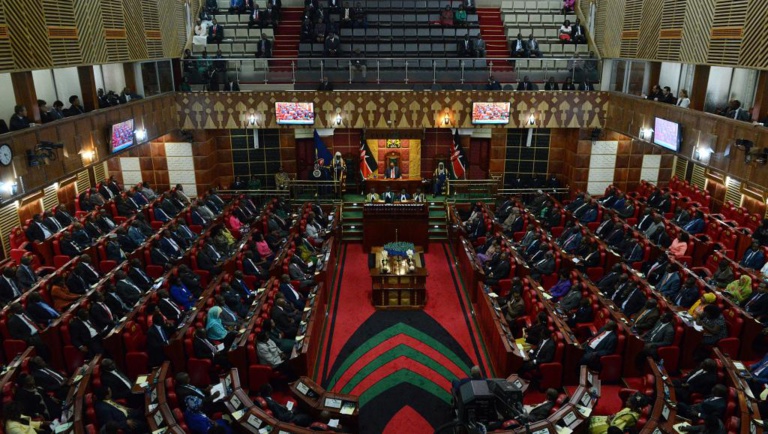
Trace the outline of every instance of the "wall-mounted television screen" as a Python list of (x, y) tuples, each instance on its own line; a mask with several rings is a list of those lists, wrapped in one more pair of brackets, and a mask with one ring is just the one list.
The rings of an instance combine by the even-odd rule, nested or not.
[(280, 102), (276, 102), (275, 105), (277, 124), (282, 125), (313, 125), (315, 121), (315, 115), (312, 103)]
[(474, 102), (472, 109), (472, 124), (506, 124), (509, 122), (510, 106), (510, 102)]
[(660, 118), (655, 118), (654, 132), (653, 139), (655, 144), (678, 153), (681, 139), (681, 129), (679, 124)]
[(135, 144), (134, 129), (134, 120), (130, 119), (111, 126), (111, 145), (110, 149), (113, 154), (127, 148)]

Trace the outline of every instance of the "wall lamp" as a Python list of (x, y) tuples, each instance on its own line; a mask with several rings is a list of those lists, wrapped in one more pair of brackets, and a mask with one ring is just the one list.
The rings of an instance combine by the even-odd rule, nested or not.
[(248, 123), (250, 126), (254, 126), (256, 124), (257, 120), (256, 116), (255, 114), (251, 114), (248, 119)]
[(338, 113), (335, 118), (335, 125), (338, 126), (342, 125), (342, 121), (343, 119), (340, 113)]
[(536, 126), (536, 118), (534, 113), (532, 112), (528, 118), (528, 125), (531, 126)]
[(134, 131), (135, 137), (137, 141), (137, 142), (141, 143), (147, 140), (147, 133), (146, 129), (142, 128), (143, 129), (138, 129)]
[(654, 130), (650, 128), (641, 128), (639, 134), (640, 139), (648, 141), (649, 140), (650, 140), (654, 132)]
[(708, 147), (697, 146), (694, 148), (694, 152), (693, 156), (694, 160), (704, 162), (708, 162), (713, 151), (712, 149)]

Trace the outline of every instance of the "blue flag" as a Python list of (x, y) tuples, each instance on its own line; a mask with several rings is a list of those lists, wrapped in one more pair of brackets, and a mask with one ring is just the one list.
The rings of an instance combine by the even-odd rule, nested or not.
[(332, 159), (332, 155), (325, 145), (315, 128), (314, 134), (315, 160), (324, 159), (323, 166), (331, 164)]

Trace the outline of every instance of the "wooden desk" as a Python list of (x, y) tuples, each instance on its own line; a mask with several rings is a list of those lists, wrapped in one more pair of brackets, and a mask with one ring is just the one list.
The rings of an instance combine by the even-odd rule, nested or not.
[[(354, 432), (358, 432), (359, 406), (359, 400), (357, 396), (328, 392), (308, 377), (302, 377), (290, 385), (291, 391), (303, 408), (308, 409), (311, 414), (316, 417), (323, 411), (329, 412), (334, 419), (339, 419), (341, 424), (344, 428)], [(342, 414), (340, 408), (326, 406), (326, 399), (334, 399), (342, 401), (342, 405), (349, 403), (355, 405), (355, 409), (351, 415)]]
[[(402, 189), (405, 189), (409, 195), (413, 195), (416, 189), (421, 188), (426, 195), (426, 191), (422, 188), (423, 182), (422, 178), (408, 179), (390, 179), (381, 177), (383, 178), (367, 179), (365, 181), (367, 190), (374, 188), (380, 197), (388, 186), (394, 193), (399, 194)], [(369, 191), (365, 191), (366, 195)]]
[(363, 208), (363, 243), (364, 251), (369, 251), (375, 246), (380, 246), (396, 240), (410, 242), (418, 246), (422, 246), (426, 251), (429, 244), (428, 223), (429, 212), (427, 203), (402, 203), (392, 204), (376, 203), (372, 204), (366, 203)]
[(426, 279), (428, 274), (425, 268), (416, 268), (414, 271), (407, 274), (399, 274), (383, 273), (377, 268), (371, 268), (370, 272), (372, 280), (372, 302), (375, 307), (381, 309), (422, 309), (426, 303)]

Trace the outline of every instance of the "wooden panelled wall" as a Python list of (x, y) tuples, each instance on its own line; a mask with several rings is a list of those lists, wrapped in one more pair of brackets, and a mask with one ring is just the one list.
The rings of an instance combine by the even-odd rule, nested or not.
[[(173, 93), (131, 102), (126, 105), (96, 111), (83, 115), (8, 134), (0, 137), (0, 143), (10, 145), (14, 153), (12, 166), (0, 168), (0, 182), (13, 182), (14, 178), (21, 178), (24, 190), (28, 192), (35, 191), (68, 175), (79, 171), (92, 164), (104, 161), (110, 157), (108, 138), (111, 125), (129, 119), (134, 119), (137, 128), (145, 128), (149, 137), (161, 137), (178, 127), (178, 115), (173, 103)], [(46, 165), (35, 167), (29, 167), (26, 151), (31, 150), (42, 141), (64, 144), (64, 148), (56, 151), (57, 159)], [(89, 161), (82, 153), (91, 151), (95, 154)]]
[(590, 128), (601, 127), (608, 107), (608, 95), (603, 92), (554, 92), (487, 92), (483, 91), (461, 92), (392, 92), (372, 91), (344, 92), (283, 91), (277, 92), (205, 93), (178, 93), (176, 103), (183, 129), (240, 129), (248, 127), (248, 117), (256, 113), (259, 128), (277, 128), (274, 109), (275, 102), (313, 102), (316, 115), (315, 128), (334, 128), (337, 114), (341, 114), (344, 128), (418, 128), (445, 128), (444, 119), (448, 115), (451, 127), (472, 128), (471, 111), (473, 101), (511, 101), (510, 123), (495, 128), (526, 128), (529, 116), (533, 113), (539, 126), (549, 128)]
[[(4, 72), (121, 62), (180, 57), (186, 42), (185, 1), (174, 0), (0, 0), (0, 71)], [(191, 10), (196, 10), (201, 0), (192, 0)]]
[[(597, 7), (594, 39), (601, 54), (606, 57), (619, 57), (698, 64), (749, 67), (768, 70), (768, 2), (763, 0), (596, 0)], [(581, 6), (582, 13), (586, 14), (589, 7)]]

